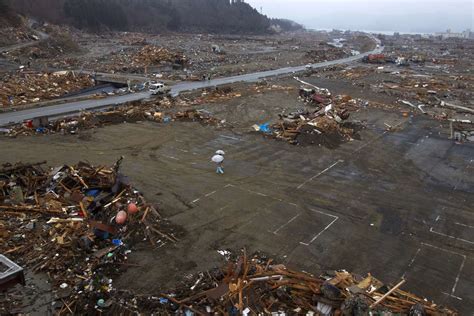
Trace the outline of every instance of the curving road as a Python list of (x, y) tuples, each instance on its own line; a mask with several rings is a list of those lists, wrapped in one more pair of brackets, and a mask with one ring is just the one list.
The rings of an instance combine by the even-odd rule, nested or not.
[[(110, 97), (104, 99), (73, 102), (38, 108), (29, 109), (15, 112), (0, 113), (0, 126), (6, 126), (14, 123), (18, 123), (41, 116), (56, 117), (73, 114), (85, 110), (100, 109), (132, 101), (145, 99), (151, 96), (149, 92), (139, 92), (139, 93)], [(214, 79), (210, 81), (190, 82), (181, 82), (171, 87), (171, 93), (174, 97), (182, 92), (240, 82), (255, 82), (264, 78), (295, 73), (305, 71), (307, 66), (290, 67), (235, 76)], [(381, 53), (384, 49), (379, 40), (374, 38), (377, 44), (377, 48), (369, 52), (337, 60), (322, 62), (311, 65), (314, 69), (343, 64), (347, 64), (361, 59), (370, 54), (374, 54)]]

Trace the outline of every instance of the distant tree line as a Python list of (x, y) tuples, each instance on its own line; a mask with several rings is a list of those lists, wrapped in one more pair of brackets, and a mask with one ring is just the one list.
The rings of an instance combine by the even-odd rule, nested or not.
[(95, 31), (111, 30), (152, 32), (175, 31), (205, 32), (218, 33), (264, 33), (273, 30), (272, 25), (278, 25), (283, 31), (300, 29), (301, 26), (291, 21), (284, 20), (270, 19), (260, 13), (249, 5), (241, 1), (223, 0), (0, 0), (0, 5), (6, 1), (10, 1), (11, 6), (19, 13), (33, 16), (43, 20), (59, 24), (64, 23), (71, 24), (79, 28)]
[(17, 26), (21, 24), (21, 20), (11, 9), (7, 0), (0, 0), (0, 27), (2, 27)]

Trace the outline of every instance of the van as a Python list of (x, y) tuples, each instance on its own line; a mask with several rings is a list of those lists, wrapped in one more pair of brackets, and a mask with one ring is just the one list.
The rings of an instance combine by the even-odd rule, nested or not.
[(150, 83), (149, 87), (149, 91), (150, 91), (152, 95), (164, 94), (166, 91), (166, 89), (164, 83), (159, 82), (157, 83), (153, 82), (155, 83)]

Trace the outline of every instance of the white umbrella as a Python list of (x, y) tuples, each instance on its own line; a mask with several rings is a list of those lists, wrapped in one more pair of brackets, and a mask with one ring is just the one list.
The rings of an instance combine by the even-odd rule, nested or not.
[(216, 151), (217, 156), (218, 155), (223, 155), (221, 156), (225, 155), (225, 152), (223, 150), (220, 150)]
[(224, 161), (224, 157), (221, 155), (215, 155), (212, 157), (212, 161), (216, 163), (220, 163)]

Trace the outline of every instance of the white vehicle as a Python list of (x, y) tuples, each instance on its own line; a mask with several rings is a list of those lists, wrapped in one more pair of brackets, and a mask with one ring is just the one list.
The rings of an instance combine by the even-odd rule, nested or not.
[(314, 69), (312, 68), (314, 67), (310, 64), (308, 64), (304, 67), (308, 70)]
[(152, 95), (165, 94), (167, 90), (164, 84), (165, 83), (157, 82), (152, 82), (154, 83), (150, 83), (149, 87), (149, 91), (150, 91)]

